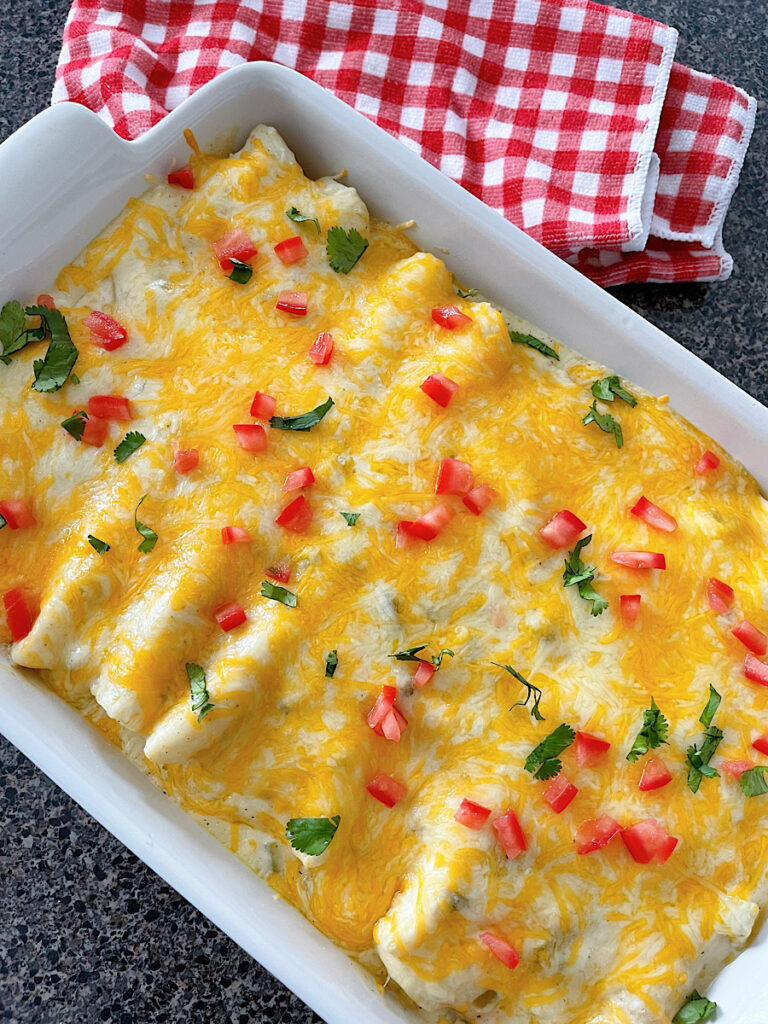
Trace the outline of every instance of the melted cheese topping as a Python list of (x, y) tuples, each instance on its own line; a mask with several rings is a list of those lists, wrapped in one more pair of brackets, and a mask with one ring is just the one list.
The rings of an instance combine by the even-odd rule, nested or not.
[[(698, 719), (712, 683), (724, 697), (715, 722), (726, 732), (715, 759), (747, 757), (752, 735), (765, 729), (765, 692), (742, 678), (743, 649), (704, 599), (708, 575), (733, 583), (742, 615), (765, 626), (768, 512), (754, 480), (722, 451), (719, 471), (699, 478), (691, 468), (710, 441), (649, 394), (609, 408), (624, 426), (624, 448), (582, 418), (591, 403), (590, 384), (607, 372), (561, 346), (559, 363), (510, 342), (502, 314), (488, 302), (459, 300), (447, 267), (387, 225), (372, 220), (356, 193), (330, 180), (308, 181), (275, 131), (261, 127), (232, 158), (193, 155), (194, 192), (158, 185), (129, 206), (59, 277), (53, 293), (79, 349), (78, 383), (44, 396), (28, 389), (40, 346), (31, 346), (0, 370), (0, 499), (24, 497), (39, 525), (0, 533), (0, 589), (20, 586), (41, 611), (31, 633), (11, 649), (15, 663), (42, 670), (47, 681), (324, 932), (383, 980), (388, 975), (425, 1017), (544, 1024), (667, 1022), (691, 987), (704, 984), (747, 939), (767, 890), (768, 840), (762, 800), (747, 800), (725, 772), (693, 793), (686, 786), (685, 750), (702, 736)], [(396, 524), (432, 508), (437, 467), (446, 456), (462, 458), (499, 496), (479, 518), (447, 496), (457, 515), (434, 542), (395, 547)], [(523, 765), (530, 750), (561, 722), (610, 740), (611, 750), (594, 768), (578, 768), (571, 749), (563, 754), (564, 772), (580, 792), (563, 814), (554, 814)], [(653, 816), (681, 841), (665, 866), (636, 864), (619, 839), (588, 857), (575, 853), (574, 830), (602, 813), (626, 825)], [(95, 393), (129, 397), (147, 444), (119, 466), (111, 454), (127, 425), (114, 423), (101, 450), (77, 443), (58, 424)], [(594, 536), (583, 557), (599, 568), (597, 588), (610, 604), (599, 618), (562, 579), (563, 554), (544, 545), (538, 528), (563, 507), (578, 513)], [(231, 425), (245, 422), (255, 389), (275, 396), (282, 416), (305, 412), (332, 395), (336, 407), (310, 432), (269, 431), (267, 451), (254, 455), (238, 448)], [(675, 776), (664, 790), (639, 792), (641, 767), (624, 759), (653, 695), (670, 723), (669, 745), (659, 750)], [(348, 276), (329, 269), (323, 234), (285, 219), (291, 205), (328, 227), (358, 228), (371, 243)], [(462, 798), (519, 816), (528, 851), (508, 861), (489, 824), (475, 832), (453, 820)], [(285, 475), (302, 464), (314, 468), (312, 527), (300, 536), (276, 526)], [(236, 225), (259, 246), (252, 280), (242, 287), (223, 276), (209, 245)], [(341, 826), (322, 857), (294, 855), (284, 836), (289, 817), (337, 815)], [(398, 744), (373, 734), (365, 719), (383, 684), (394, 684), (408, 725)], [(454, 651), (425, 689), (412, 689), (412, 665), (391, 660), (394, 651), (425, 642)], [(96, 346), (82, 321), (93, 308), (112, 314), (129, 332), (129, 344), (111, 353)], [(291, 560), (295, 610), (259, 596), (265, 569), (283, 557)], [(667, 571), (635, 573), (612, 564), (609, 552), (627, 547), (665, 551)], [(627, 511), (642, 492), (677, 518), (675, 534), (657, 534)], [(514, 704), (522, 687), (492, 663), (512, 664), (542, 691), (543, 724)], [(191, 708), (185, 662), (203, 665), (214, 709), (199, 723)], [(385, 771), (408, 786), (406, 797), (390, 810), (368, 795), (364, 784)], [(437, 370), (458, 383), (460, 391), (444, 410), (418, 387)], [(509, 971), (477, 938), (486, 930), (504, 938), (521, 953), (519, 968)], [(284, 288), (309, 292), (309, 313), (298, 319), (274, 309)], [(310, 254), (284, 268), (272, 245), (300, 231)], [(457, 303), (473, 322), (452, 332), (433, 324), (430, 310)], [(212, 612), (233, 599), (247, 611), (247, 624), (225, 635)], [(146, 492), (140, 516), (160, 537), (152, 554), (138, 553), (133, 510)], [(307, 352), (319, 330), (332, 332), (336, 349), (327, 367), (311, 364)], [(181, 477), (173, 468), (172, 442), (201, 451), (200, 469)], [(641, 617), (630, 631), (620, 625), (619, 595), (641, 592)], [(252, 543), (222, 546), (219, 530), (228, 524), (247, 527)], [(333, 680), (324, 676), (325, 657), (336, 648), (340, 663)], [(112, 545), (102, 556), (86, 542), (90, 533)], [(512, 315), (511, 328), (547, 338)], [(350, 528), (341, 511), (361, 513)]]

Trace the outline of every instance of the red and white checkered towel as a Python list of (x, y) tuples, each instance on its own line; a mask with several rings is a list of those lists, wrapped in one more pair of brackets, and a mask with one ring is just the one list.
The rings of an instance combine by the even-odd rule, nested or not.
[(296, 69), (336, 94), (587, 275), (605, 286), (638, 280), (680, 281), (725, 279), (733, 265), (722, 244), (722, 224), (737, 181), (754, 122), (756, 101), (736, 87), (672, 62), (678, 33), (663, 24), (584, 0), (193, 0), (75, 0), (66, 25), (53, 99), (78, 101), (95, 111), (126, 138), (135, 138), (218, 73), (249, 60), (273, 60)]

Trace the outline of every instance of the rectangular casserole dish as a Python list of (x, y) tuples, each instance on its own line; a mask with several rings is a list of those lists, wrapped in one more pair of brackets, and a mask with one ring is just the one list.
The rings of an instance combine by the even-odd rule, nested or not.
[[(578, 274), (357, 113), (300, 75), (276, 65), (252, 64), (231, 71), (207, 86), (139, 141), (127, 144), (82, 106), (64, 105), (45, 111), (0, 147), (1, 208), (5, 229), (0, 246), (0, 304), (13, 295), (35, 295), (132, 197), (146, 190), (146, 174), (164, 175), (169, 166), (185, 163), (187, 148), (181, 132), (190, 127), (204, 149), (234, 149), (257, 122), (272, 124), (280, 131), (309, 175), (334, 174), (344, 169), (374, 214), (395, 223), (416, 219), (411, 236), (420, 247), (442, 253), (453, 273), (570, 346), (657, 394), (668, 393), (672, 406), (739, 458), (765, 488), (768, 484), (768, 410), (614, 299)], [(380, 996), (370, 979), (162, 794), (82, 719), (27, 674), (12, 669), (0, 665), (0, 730), (90, 813), (236, 941), (305, 1000), (331, 1024), (361, 1019), (378, 1024), (409, 1018), (403, 1010)], [(721, 975), (711, 993), (724, 1011), (723, 1024), (765, 1024), (752, 1007), (764, 1005), (768, 987), (759, 981), (768, 938), (765, 928), (754, 945)], [(202, 858), (217, 875), (216, 892), (201, 885), (198, 867)]]

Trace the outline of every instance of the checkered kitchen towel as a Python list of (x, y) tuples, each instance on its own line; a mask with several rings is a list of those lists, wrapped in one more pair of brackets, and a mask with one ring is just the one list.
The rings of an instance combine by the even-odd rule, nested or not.
[(294, 68), (335, 93), (587, 275), (605, 286), (638, 280), (683, 281), (725, 279), (733, 265), (722, 244), (722, 224), (738, 177), (754, 122), (755, 101), (736, 87), (672, 62), (678, 33), (663, 24), (584, 0), (180, 0), (75, 0), (66, 25), (53, 100), (73, 100), (92, 108), (126, 138), (136, 138), (216, 74), (249, 60), (273, 60)]

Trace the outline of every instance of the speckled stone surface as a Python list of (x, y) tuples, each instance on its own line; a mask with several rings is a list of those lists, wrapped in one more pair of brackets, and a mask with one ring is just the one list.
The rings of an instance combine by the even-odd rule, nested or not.
[[(0, 1023), (5, 1024), (219, 1024), (318, 1024), (318, 1018), (99, 826), (11, 746), (0, 737)], [(764, 3), (733, 0), (623, 0), (620, 6), (677, 26), (681, 34), (677, 59), (740, 84), (761, 101), (755, 135), (726, 224), (725, 240), (737, 263), (731, 281), (711, 286), (627, 286), (614, 290), (619, 297), (765, 403), (768, 399), (768, 154), (765, 101), (768, 96), (768, 31)], [(0, 0), (0, 141), (48, 104), (62, 28), (68, 7), (66, 0)]]

